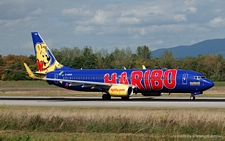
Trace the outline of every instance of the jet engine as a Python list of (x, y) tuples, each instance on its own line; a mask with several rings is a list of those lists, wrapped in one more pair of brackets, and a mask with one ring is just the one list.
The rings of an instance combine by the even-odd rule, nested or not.
[(126, 85), (112, 85), (108, 91), (108, 92), (111, 96), (118, 97), (128, 97), (132, 95), (133, 94), (133, 90), (132, 86)]

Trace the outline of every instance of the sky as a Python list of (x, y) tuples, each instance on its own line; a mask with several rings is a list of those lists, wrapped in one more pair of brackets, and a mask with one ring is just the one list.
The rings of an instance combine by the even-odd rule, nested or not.
[(157, 49), (164, 48), (173, 47), (181, 45), (189, 45), (209, 39), (218, 39), (225, 38), (225, 0), (64, 0), (0, 0), (0, 55), (5, 56), (9, 54), (20, 55), (34, 55), (34, 50), (31, 38), (31, 31), (38, 31), (50, 49), (59, 49), (62, 47), (67, 47), (71, 48), (76, 47), (82, 48), (86, 46), (90, 46), (95, 50), (107, 49), (110, 54), (116, 47), (120, 49), (130, 47), (135, 53), (136, 47), (145, 45), (149, 47), (152, 51)]

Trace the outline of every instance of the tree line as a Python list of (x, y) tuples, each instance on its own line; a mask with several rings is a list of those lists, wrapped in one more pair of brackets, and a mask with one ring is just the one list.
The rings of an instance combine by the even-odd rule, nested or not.
[[(105, 49), (99, 50), (93, 50), (93, 47), (87, 46), (82, 49), (75, 47), (73, 48), (63, 47), (59, 49), (53, 49), (51, 50), (55, 57), (61, 64), (77, 69), (124, 69), (124, 67), (127, 69), (142, 69), (142, 65), (144, 65), (148, 68), (154, 69), (155, 68), (181, 69), (191, 70), (196, 71), (203, 74), (207, 77), (215, 81), (221, 81), (225, 80), (225, 60), (221, 54), (200, 55), (197, 57), (192, 57), (188, 56), (184, 58), (177, 58), (173, 56), (172, 52), (166, 50), (162, 55), (157, 57), (153, 57), (151, 51), (148, 46), (138, 46), (134, 53), (129, 47), (118, 49), (120, 48), (115, 48), (113, 51), (109, 52)], [(25, 71), (23, 64), (25, 61), (33, 71), (37, 71), (36, 61), (36, 57), (33, 55), (28, 56), (20, 55), (18, 56), (10, 54), (6, 56), (0, 55), (0, 72), (1, 80), (30, 80)]]

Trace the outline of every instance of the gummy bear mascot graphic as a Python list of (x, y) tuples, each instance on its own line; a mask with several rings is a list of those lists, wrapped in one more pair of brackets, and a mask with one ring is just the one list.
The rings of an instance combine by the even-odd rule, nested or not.
[(36, 43), (35, 47), (36, 55), (36, 61), (38, 69), (41, 72), (47, 72), (55, 70), (57, 68), (61, 68), (62, 66), (63, 65), (59, 64), (51, 54), (48, 49), (45, 43)]

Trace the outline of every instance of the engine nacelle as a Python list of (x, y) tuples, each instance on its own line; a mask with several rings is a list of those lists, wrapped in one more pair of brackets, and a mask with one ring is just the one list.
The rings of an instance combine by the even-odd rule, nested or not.
[(161, 92), (142, 92), (142, 95), (145, 96), (162, 96), (163, 93)]
[(131, 96), (133, 94), (133, 90), (132, 86), (126, 85), (112, 85), (109, 90), (108, 92), (111, 96), (118, 97), (124, 97)]

